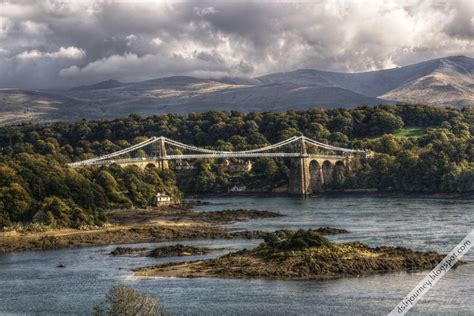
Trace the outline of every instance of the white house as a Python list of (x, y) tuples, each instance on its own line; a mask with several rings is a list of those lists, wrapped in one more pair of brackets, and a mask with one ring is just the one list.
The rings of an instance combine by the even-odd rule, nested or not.
[(152, 201), (154, 206), (161, 206), (170, 205), (171, 203), (171, 197), (165, 193), (157, 192), (153, 197), (153, 201)]

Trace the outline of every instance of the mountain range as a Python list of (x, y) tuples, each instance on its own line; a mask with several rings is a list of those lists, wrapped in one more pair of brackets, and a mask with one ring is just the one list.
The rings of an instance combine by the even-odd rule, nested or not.
[(264, 111), (284, 111), (290, 109), (306, 109), (314, 107), (331, 108), (353, 108), (358, 106), (401, 103), (415, 103), (426, 104), (438, 107), (451, 107), (460, 108), (474, 105), (474, 59), (464, 56), (454, 56), (432, 60), (397, 68), (358, 73), (343, 73), (304, 69), (288, 72), (276, 73), (254, 78), (231, 78), (205, 79), (186, 76), (176, 76), (137, 82), (122, 83), (116, 80), (109, 80), (94, 84), (75, 87), (65, 90), (33, 91), (14, 89), (0, 89), (0, 124), (15, 123), (25, 121), (43, 121), (114, 118), (135, 113), (146, 115), (168, 113), (184, 113), (215, 110)]

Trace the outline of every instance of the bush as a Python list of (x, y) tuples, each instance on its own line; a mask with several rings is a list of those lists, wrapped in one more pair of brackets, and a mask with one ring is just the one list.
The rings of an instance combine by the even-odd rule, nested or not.
[(264, 245), (268, 247), (273, 250), (282, 251), (298, 251), (303, 250), (308, 248), (319, 247), (329, 247), (332, 245), (330, 241), (317, 232), (309, 230), (299, 230), (295, 232), (288, 232), (283, 236), (278, 235), (280, 234), (272, 233), (268, 234), (264, 239)]
[[(0, 229), (4, 228), (5, 227), (10, 226), (11, 224), (9, 216), (7, 212), (1, 208), (0, 209)], [(0, 200), (0, 207), (1, 207), (3, 203)]]
[(161, 309), (159, 301), (150, 295), (138, 292), (132, 288), (121, 285), (116, 285), (111, 288), (106, 296), (105, 302), (102, 303), (94, 307), (95, 315), (102, 316), (102, 315), (125, 316), (131, 315), (150, 316), (159, 316), (170, 315)]

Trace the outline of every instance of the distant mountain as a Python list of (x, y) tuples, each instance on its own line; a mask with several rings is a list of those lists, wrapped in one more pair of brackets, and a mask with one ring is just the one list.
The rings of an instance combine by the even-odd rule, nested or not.
[(222, 110), (263, 111), (283, 111), (290, 108), (303, 109), (317, 106), (330, 108), (339, 107), (354, 107), (362, 105), (373, 105), (387, 103), (385, 100), (364, 96), (354, 92), (337, 87), (323, 87), (315, 85), (300, 85), (291, 83), (253, 84), (237, 84), (230, 81), (219, 81), (189, 77), (179, 76), (125, 84), (117, 88), (107, 90), (69, 91), (63, 93), (69, 97), (84, 100), (93, 100), (106, 113), (121, 115), (127, 115), (133, 112), (148, 115), (167, 112), (180, 113), (187, 113), (195, 111)]
[(113, 79), (109, 80), (90, 85), (85, 85), (71, 88), (70, 90), (73, 91), (82, 91), (95, 90), (106, 89), (110, 89), (122, 86), (124, 84), (116, 80), (111, 80)]
[(47, 91), (0, 90), (0, 124), (22, 121), (37, 120), (66, 120), (110, 118), (137, 113), (144, 115), (162, 114), (167, 112), (180, 113), (215, 110), (264, 111), (284, 111), (290, 109), (306, 109), (314, 107), (333, 108), (340, 107), (351, 108), (363, 105), (392, 104), (398, 102), (406, 102), (428, 104), (439, 107), (443, 106), (460, 107), (474, 105), (474, 59), (462, 55), (431, 60), (412, 65), (391, 69), (360, 73), (341, 73), (304, 69), (288, 72), (271, 74), (251, 79), (230, 77), (214, 79), (203, 79), (186, 76), (176, 76), (138, 82), (124, 83), (114, 80), (109, 80), (94, 84), (71, 88), (67, 90)]
[(456, 57), (441, 59), (435, 61), (431, 72), (419, 77), (405, 82), (398, 87), (381, 95), (380, 98), (394, 99), (407, 102), (416, 103), (424, 103), (436, 106), (450, 106), (460, 108), (474, 105), (474, 59), (461, 56)]
[(411, 102), (443, 106), (462, 107), (468, 105), (474, 105), (474, 59), (463, 56), (456, 56), (431, 60), (412, 65), (391, 69), (360, 73), (338, 73), (304, 69), (291, 72), (271, 74), (257, 78), (263, 83), (292, 83), (305, 85), (310, 84), (343, 88), (363, 95), (404, 102)]
[(89, 102), (84, 102), (65, 96), (36, 91), (28, 91), (16, 89), (0, 89), (0, 125), (18, 123), (27, 121), (40, 122), (60, 120), (78, 120), (84, 117), (88, 117), (98, 112), (93, 108)]

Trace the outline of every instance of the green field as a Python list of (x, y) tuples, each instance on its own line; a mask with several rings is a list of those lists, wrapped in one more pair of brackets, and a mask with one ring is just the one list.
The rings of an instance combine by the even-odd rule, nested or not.
[[(425, 134), (426, 128), (424, 127), (407, 127), (402, 129), (396, 133), (393, 133), (394, 137), (398, 139), (409, 137), (413, 137), (417, 138), (422, 136)], [(379, 136), (371, 136), (367, 137), (367, 136), (356, 138), (357, 139), (364, 139), (364, 138), (372, 140), (376, 140), (382, 137), (382, 135), (377, 135)]]
[(394, 134), (393, 134), (396, 138), (415, 137), (417, 138), (423, 136), (425, 132), (425, 128), (417, 127), (407, 127), (400, 130), (400, 131)]

